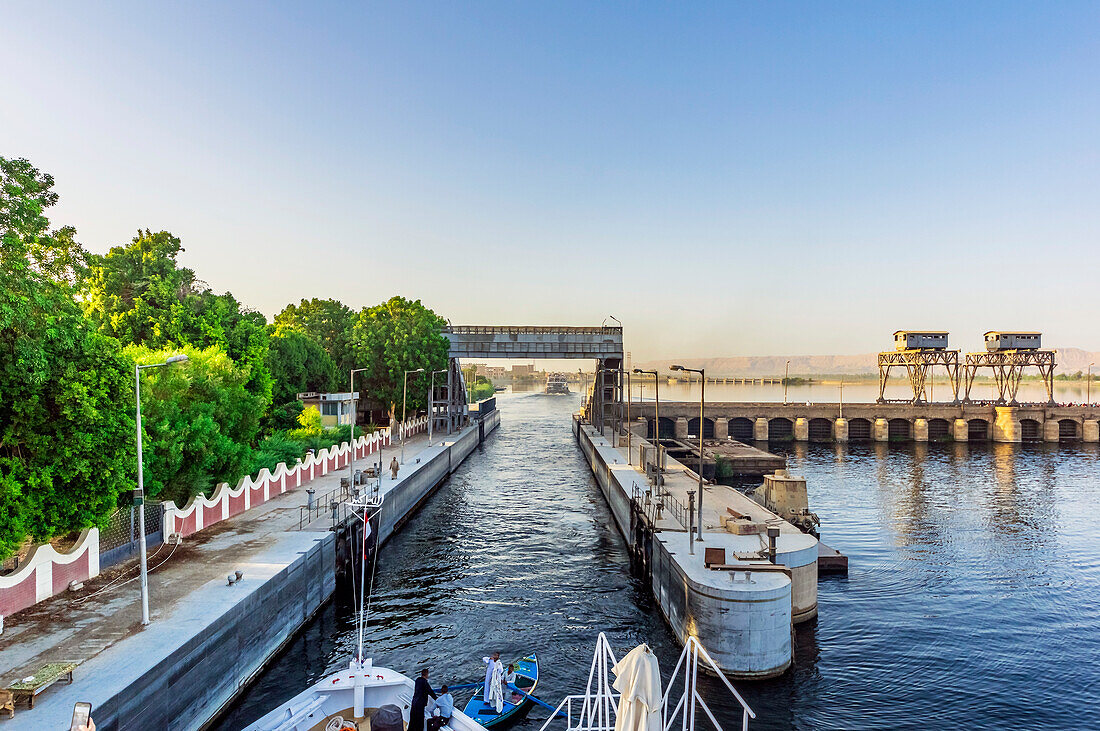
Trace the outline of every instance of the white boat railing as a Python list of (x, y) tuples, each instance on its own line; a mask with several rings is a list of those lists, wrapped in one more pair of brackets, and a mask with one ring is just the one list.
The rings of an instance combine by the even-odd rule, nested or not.
[[(709, 708), (698, 690), (697, 681), (700, 657), (742, 706), (742, 730), (747, 731), (750, 718), (755, 719), (756, 715), (695, 637), (690, 636), (673, 671), (668, 685), (665, 690), (663, 708), (664, 730), (669, 731), (679, 716), (681, 723), (681, 731), (690, 731), (694, 730), (696, 708), (701, 708), (717, 730), (722, 731), (722, 727)], [(670, 716), (668, 709), (669, 701), (672, 697), (673, 689), (680, 677), (679, 672), (682, 666), (684, 670), (683, 676), (684, 688)]]
[[(598, 635), (585, 693), (567, 696), (560, 702), (555, 711), (539, 730), (545, 731), (549, 725), (561, 716), (566, 716), (566, 731), (614, 731), (619, 694), (613, 691), (610, 680), (610, 671), (618, 662), (604, 633)], [(575, 704), (580, 707), (575, 709)]]
[[(701, 709), (717, 731), (724, 731), (698, 690), (697, 679), (701, 660), (720, 680), (742, 707), (742, 731), (747, 731), (750, 719), (755, 719), (756, 715), (695, 637), (690, 637), (683, 650), (663, 694), (662, 715), (662, 729), (670, 731), (679, 719), (680, 731), (695, 731), (696, 709)], [(538, 731), (544, 731), (562, 715), (566, 720), (566, 731), (615, 731), (618, 701), (620, 694), (613, 691), (610, 679), (610, 670), (618, 663), (605, 635), (599, 633), (585, 693), (566, 696)], [(669, 705), (676, 685), (682, 676), (684, 686), (670, 714)]]

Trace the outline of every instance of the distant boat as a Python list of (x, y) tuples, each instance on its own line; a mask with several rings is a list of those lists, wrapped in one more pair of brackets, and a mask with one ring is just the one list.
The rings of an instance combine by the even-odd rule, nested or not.
[[(501, 713), (497, 713), (495, 706), (489, 705), (484, 702), (483, 692), (479, 691), (467, 704), (463, 714), (474, 720), (486, 728), (503, 727), (523, 719), (534, 703), (526, 696), (517, 699), (515, 692), (509, 690), (506, 694)], [(533, 692), (538, 683), (538, 662), (536, 653), (512, 663), (516, 674), (515, 686), (529, 694)], [(513, 703), (513, 699), (519, 702)]]
[(567, 376), (563, 374), (554, 373), (548, 375), (546, 380), (545, 391), (546, 394), (569, 394), (570, 390), (568, 384)]

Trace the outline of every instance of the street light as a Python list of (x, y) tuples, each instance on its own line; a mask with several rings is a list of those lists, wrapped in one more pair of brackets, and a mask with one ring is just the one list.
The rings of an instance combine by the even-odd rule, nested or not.
[(660, 494), (661, 476), (661, 448), (659, 430), (660, 426), (659, 415), (659, 375), (657, 370), (645, 370), (634, 367), (633, 374), (648, 374), (654, 376), (655, 388), (655, 410), (654, 433), (654, 443), (656, 450), (655, 482), (658, 494)]
[(403, 406), (401, 432), (401, 464), (404, 464), (405, 452), (406, 430), (406, 416), (407, 394), (407, 376), (411, 373), (421, 373), (425, 371), (424, 367), (413, 370), (408, 370), (404, 371), (403, 388)]
[(705, 391), (705, 369), (699, 369), (687, 368), (681, 365), (672, 365), (669, 370), (697, 373), (701, 376), (700, 414), (698, 427), (699, 433), (699, 458), (698, 481), (698, 509), (697, 540), (702, 540), (703, 520), (703, 515), (702, 511), (703, 503), (703, 446)]
[(142, 624), (147, 626), (150, 622), (149, 614), (147, 555), (145, 526), (142, 431), (140, 385), (140, 375), (142, 370), (152, 368), (188, 362), (189, 358), (184, 354), (178, 354), (169, 357), (162, 363), (149, 364), (143, 365), (135, 364), (136, 431), (138, 480), (138, 487), (136, 500), (138, 507), (140, 570), (140, 585), (142, 608)]
[(1088, 364), (1087, 387), (1086, 405), (1091, 405), (1091, 369), (1094, 364), (1092, 361)]
[(787, 389), (789, 377), (789, 370), (790, 360), (787, 360), (785, 367), (785, 374), (783, 382), (783, 402), (786, 406), (788, 402), (787, 395)]
[(431, 372), (431, 383), (428, 398), (429, 422), (429, 441), (428, 446), (432, 446), (433, 438), (434, 412), (434, 375), (439, 374), (448, 373), (448, 369), (442, 369)]
[(355, 427), (357, 414), (356, 401), (356, 393), (354, 387), (354, 377), (356, 373), (368, 370), (368, 368), (350, 369), (349, 380), (349, 389), (351, 396), (350, 436), (351, 446), (351, 453), (349, 463), (349, 488), (352, 492), (356, 491), (354, 476), (354, 465), (356, 448), (354, 431)]

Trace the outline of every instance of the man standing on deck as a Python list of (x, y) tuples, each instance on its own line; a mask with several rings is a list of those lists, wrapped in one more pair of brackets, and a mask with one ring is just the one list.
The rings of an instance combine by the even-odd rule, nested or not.
[(487, 664), (483, 696), (484, 703), (489, 706), (495, 707), (498, 713), (503, 709), (503, 694), (501, 688), (501, 684), (504, 672), (503, 666), (499, 658), (501, 653), (493, 652), (490, 657), (483, 657), (483, 661)]
[(411, 703), (408, 727), (408, 731), (423, 731), (425, 718), (425, 711), (428, 697), (437, 698), (428, 681), (429, 670), (426, 668), (421, 670), (420, 676), (415, 681)]

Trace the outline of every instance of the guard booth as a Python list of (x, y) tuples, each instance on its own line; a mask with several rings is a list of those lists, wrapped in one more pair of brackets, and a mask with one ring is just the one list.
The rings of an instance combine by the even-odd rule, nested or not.
[(1041, 332), (1017, 332), (989, 331), (984, 334), (985, 347), (988, 352), (996, 352), (1012, 350), (1039, 350), (1041, 346)]
[(914, 350), (945, 350), (948, 346), (948, 331), (899, 331), (894, 332), (895, 346), (897, 351)]

